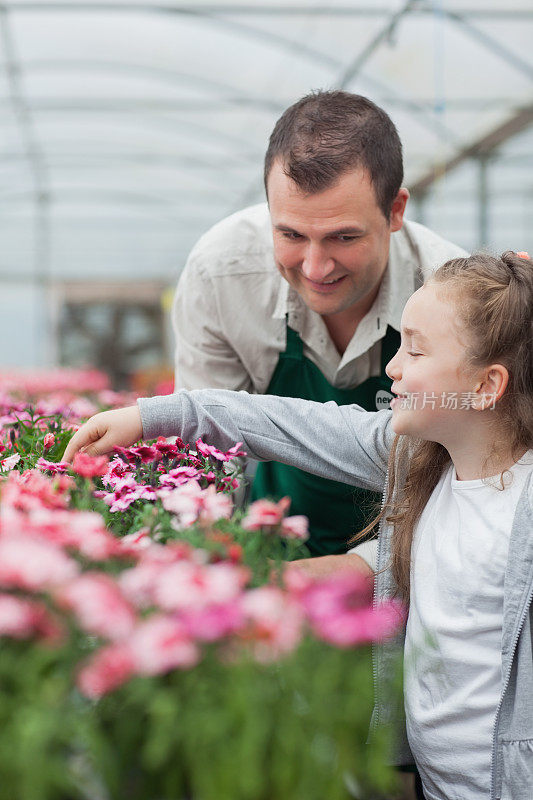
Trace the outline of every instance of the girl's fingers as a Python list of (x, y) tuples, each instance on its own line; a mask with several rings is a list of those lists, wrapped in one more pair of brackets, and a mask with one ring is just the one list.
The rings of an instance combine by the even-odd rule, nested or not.
[(110, 429), (103, 432), (99, 431), (97, 436), (91, 440), (89, 444), (85, 445), (84, 452), (91, 456), (95, 456), (106, 455), (112, 452), (116, 445), (121, 443), (121, 439), (117, 438)]
[(102, 412), (93, 417), (74, 434), (64, 453), (63, 460), (70, 463), (78, 451), (82, 450), (92, 456), (107, 454), (113, 451), (114, 446), (129, 447), (142, 437), (142, 425), (140, 413), (136, 405), (125, 408)]
[(93, 454), (90, 449), (93, 445), (101, 437), (101, 433), (98, 427), (94, 423), (92, 419), (81, 427), (74, 435), (67, 446), (63, 457), (63, 461), (72, 462), (74, 455), (82, 449), (89, 454)]

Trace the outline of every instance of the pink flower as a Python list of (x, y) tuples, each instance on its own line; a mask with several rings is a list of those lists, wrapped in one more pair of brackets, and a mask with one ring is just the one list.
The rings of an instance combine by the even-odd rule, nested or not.
[(313, 630), (321, 638), (339, 647), (348, 647), (363, 643), (380, 640), (393, 634), (402, 622), (403, 611), (401, 606), (393, 601), (376, 606), (371, 605), (372, 593), (372, 582), (365, 576), (352, 572), (346, 572), (313, 584), (302, 594), (302, 602)]
[(246, 452), (239, 449), (244, 442), (238, 442), (226, 452), (226, 456), (230, 456), (230, 459), (235, 458), (241, 456), (246, 456), (247, 454)]
[(108, 460), (106, 456), (92, 457), (86, 453), (78, 452), (74, 457), (72, 468), (74, 472), (83, 477), (88, 478), (92, 478), (98, 476), (102, 476), (106, 474), (108, 469)]
[(102, 497), (105, 503), (110, 506), (110, 511), (114, 513), (118, 511), (126, 510), (136, 500), (143, 499), (152, 501), (157, 499), (157, 492), (152, 487), (137, 483), (134, 477), (128, 474), (127, 477), (117, 480), (114, 487), (114, 491), (109, 493), (97, 491), (93, 494), (97, 497)]
[(165, 379), (158, 381), (153, 390), (155, 396), (166, 395), (172, 394), (174, 391), (174, 379)]
[(112, 578), (102, 573), (93, 573), (87, 572), (56, 592), (56, 599), (63, 606), (73, 611), (83, 629), (90, 633), (95, 634), (114, 641), (124, 639), (132, 632), (136, 622), (136, 615), (132, 607), (122, 594), (118, 585)]
[(197, 452), (201, 453), (205, 457), (211, 457), (215, 459), (223, 462), (229, 460), (225, 454), (213, 446), (205, 444), (200, 438), (196, 442), (196, 446)]
[(226, 452), (222, 452), (215, 447), (204, 443), (200, 438), (196, 442), (196, 450), (205, 457), (211, 457), (222, 462), (226, 462), (238, 456), (243, 456), (247, 454), (243, 451), (239, 451), (239, 447), (243, 444), (240, 441)]
[(2, 511), (2, 518), (9, 525), (8, 529), (15, 529), (39, 539), (44, 539), (56, 545), (74, 549), (91, 560), (100, 561), (121, 553), (120, 543), (104, 526), (103, 519), (99, 514), (92, 512), (51, 509), (41, 507), (24, 514), (12, 508), (4, 507)]
[(0, 584), (5, 587), (11, 587), (35, 591), (39, 591), (53, 587), (73, 579), (79, 572), (79, 566), (57, 547), (45, 541), (41, 541), (29, 536), (16, 536), (0, 537)]
[(36, 636), (46, 639), (51, 642), (57, 641), (61, 635), (62, 631), (58, 623), (51, 615), (43, 604), (6, 594), (0, 594), (0, 636), (6, 636), (21, 639)]
[[(65, 516), (65, 525), (67, 535), (64, 539), (65, 545), (73, 547), (84, 556), (94, 561), (103, 561), (120, 553), (120, 543), (105, 527), (101, 515), (95, 512), (83, 511), (62, 512)], [(70, 517), (70, 522), (66, 521), (67, 513)]]
[(85, 665), (79, 673), (77, 683), (79, 690), (86, 696), (93, 699), (97, 699), (120, 686), (132, 677), (134, 670), (134, 658), (128, 645), (122, 642), (111, 644), (99, 650)]
[(253, 503), (249, 507), (248, 512), (242, 523), (242, 527), (247, 530), (256, 530), (265, 527), (276, 526), (280, 524), (284, 516), (290, 505), (290, 497), (284, 497), (278, 503), (264, 499), (259, 500)]
[(150, 531), (148, 527), (144, 527), (136, 531), (125, 535), (118, 539), (119, 546), (127, 553), (136, 554), (153, 545), (153, 541), (150, 536)]
[(37, 470), (28, 470), (23, 473), (11, 472), (2, 489), (2, 501), (7, 506), (12, 506), (24, 510), (28, 510), (42, 507), (55, 508), (65, 508), (68, 501), (66, 494), (72, 485), (72, 479), (67, 476), (59, 475), (52, 479), (43, 475)]
[(298, 644), (301, 638), (304, 619), (304, 614), (301, 606), (279, 588), (272, 586), (265, 586), (248, 591), (245, 595), (242, 602), (243, 609), (248, 621), (248, 626), (244, 634), (244, 641), (251, 643), (253, 655), (259, 662), (266, 663), (278, 659), (281, 655), (291, 652)]
[(131, 468), (121, 459), (115, 456), (108, 464), (107, 472), (101, 477), (105, 486), (113, 486), (122, 478), (127, 474), (131, 474)]
[(315, 583), (314, 579), (310, 577), (307, 573), (298, 566), (299, 561), (294, 561), (286, 564), (283, 573), (283, 582), (284, 586), (292, 596), (298, 599)]
[(0, 472), (6, 472), (12, 470), (16, 464), (20, 461), (21, 457), (18, 453), (10, 456), (1, 461), (0, 462)]
[(162, 674), (176, 668), (187, 669), (195, 665), (199, 660), (200, 654), (197, 646), (192, 642), (184, 625), (177, 619), (163, 615), (154, 615), (138, 625), (129, 640), (128, 644), (133, 657), (135, 673), (146, 675), (153, 675)]
[(104, 389), (98, 393), (98, 401), (101, 406), (113, 407), (118, 408), (134, 404), (135, 400), (134, 396), (126, 392), (119, 393), (108, 389)]
[(240, 566), (226, 562), (204, 565), (182, 560), (161, 570), (156, 584), (153, 588), (153, 595), (156, 602), (160, 607), (167, 610), (200, 609), (205, 608), (210, 605), (231, 602), (239, 597), (248, 578), (248, 572)]
[(69, 403), (69, 407), (70, 415), (78, 419), (90, 417), (96, 413), (98, 409), (94, 402), (85, 397), (73, 396)]
[(178, 542), (165, 545), (153, 544), (139, 555), (139, 561), (136, 566), (122, 572), (117, 580), (125, 596), (137, 607), (144, 608), (156, 604), (154, 592), (162, 572), (172, 564), (186, 560), (190, 560), (198, 551), (193, 551), (190, 545), (183, 542)]
[(202, 507), (200, 512), (199, 519), (200, 523), (205, 524), (209, 524), (221, 519), (229, 519), (233, 512), (233, 503), (231, 497), (221, 492), (217, 492), (214, 486), (210, 486), (204, 490)]
[(55, 437), (53, 433), (50, 432), (45, 435), (43, 445), (45, 450), (49, 449), (54, 445), (55, 441)]
[(297, 539), (305, 542), (309, 538), (308, 521), (308, 517), (301, 515), (296, 515), (294, 516), (284, 518), (281, 523), (281, 535), (286, 538), (293, 539)]
[(128, 570), (123, 571), (118, 580), (120, 586), (125, 596), (139, 608), (146, 608), (155, 604), (154, 591), (159, 577), (163, 568), (162, 564), (156, 562), (142, 560), (140, 563)]
[(201, 474), (196, 467), (186, 466), (182, 466), (174, 469), (167, 473), (160, 476), (159, 481), (160, 485), (165, 488), (174, 488), (188, 483), (190, 480), (199, 478)]
[(209, 524), (219, 519), (231, 517), (233, 510), (233, 504), (230, 497), (221, 493), (217, 493), (213, 485), (203, 490), (195, 480), (190, 480), (186, 483), (171, 490), (160, 490), (159, 494), (164, 508), (178, 517), (178, 524), (180, 528), (188, 527), (197, 522), (201, 524)]
[(61, 474), (66, 473), (69, 468), (70, 468), (70, 464), (66, 462), (51, 462), (41, 457), (36, 463), (36, 467), (38, 469), (56, 474)]
[(209, 642), (213, 642), (236, 632), (244, 625), (244, 615), (240, 602), (233, 600), (231, 602), (216, 604), (197, 610), (191, 610), (180, 613), (180, 617), (190, 636), (194, 639)]

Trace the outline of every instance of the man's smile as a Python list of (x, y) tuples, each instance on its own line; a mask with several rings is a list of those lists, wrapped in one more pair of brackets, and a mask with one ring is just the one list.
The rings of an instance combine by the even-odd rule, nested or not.
[(326, 292), (331, 291), (336, 289), (339, 285), (346, 277), (345, 275), (338, 278), (321, 281), (314, 281), (309, 278), (304, 277), (306, 282), (315, 290), (321, 292)]

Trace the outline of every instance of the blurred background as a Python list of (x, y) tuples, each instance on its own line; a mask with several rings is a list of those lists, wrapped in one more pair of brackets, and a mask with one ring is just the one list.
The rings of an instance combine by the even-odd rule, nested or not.
[(398, 128), (404, 147), (407, 186), (412, 191), (407, 215), (466, 248), (533, 250), (533, 6), (530, 0), (319, 0), (209, 0), (144, 2), (61, 0), (6, 0), (0, 6), (0, 369), (91, 365), (108, 372), (115, 387), (150, 392), (172, 378), (173, 343), (167, 316), (175, 284), (192, 245), (214, 222), (246, 205), (263, 201), (262, 163), (268, 137), (283, 109), (314, 88), (342, 88), (368, 96), (388, 112)]

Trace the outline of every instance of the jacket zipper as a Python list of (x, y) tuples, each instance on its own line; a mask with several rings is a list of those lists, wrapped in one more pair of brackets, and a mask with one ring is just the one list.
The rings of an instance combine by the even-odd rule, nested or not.
[(510, 678), (515, 652), (525, 619), (533, 598), (533, 585), (530, 590), (520, 618), (518, 629), (514, 639), (510, 654), (509, 664), (506, 673), (506, 675), (497, 709), (493, 728), (492, 747), (491, 782), (491, 800), (495, 800), (495, 755), (497, 746), (496, 735), (502, 706), (505, 694), (507, 690)]
[[(374, 699), (375, 718), (373, 728), (379, 724), (380, 710), (378, 696), (377, 658), (377, 643), (373, 642), (371, 647), (372, 653), (373, 677)], [(381, 544), (381, 534), (383, 527), (383, 519), (381, 519), (378, 529), (377, 544), (377, 560), (376, 565), (379, 572), (380, 566)], [(386, 495), (388, 489), (389, 473), (389, 469), (387, 466), (381, 504), (380, 513), (384, 510)], [(377, 580), (375, 580), (373, 591), (373, 607), (376, 608), (378, 604), (377, 587)]]

